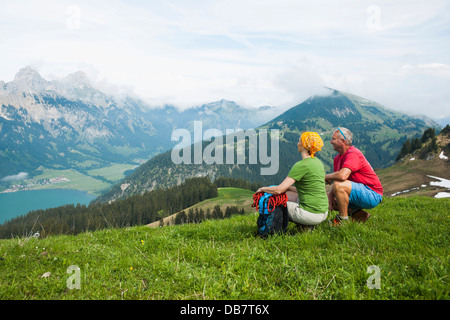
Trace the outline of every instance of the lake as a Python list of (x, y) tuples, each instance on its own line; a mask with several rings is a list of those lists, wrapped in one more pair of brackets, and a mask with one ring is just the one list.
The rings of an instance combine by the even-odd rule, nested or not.
[(45, 209), (61, 206), (68, 204), (76, 204), (87, 205), (97, 197), (82, 191), (66, 189), (47, 189), (45, 190), (38, 190), (22, 191), (0, 194), (0, 224), (3, 224), (5, 221), (27, 213), (32, 210)]

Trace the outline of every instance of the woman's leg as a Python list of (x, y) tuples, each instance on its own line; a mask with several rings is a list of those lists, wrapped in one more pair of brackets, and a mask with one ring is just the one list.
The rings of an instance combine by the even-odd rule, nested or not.
[(288, 196), (288, 201), (294, 202), (298, 202), (298, 193), (296, 192), (290, 191), (286, 191), (286, 195)]

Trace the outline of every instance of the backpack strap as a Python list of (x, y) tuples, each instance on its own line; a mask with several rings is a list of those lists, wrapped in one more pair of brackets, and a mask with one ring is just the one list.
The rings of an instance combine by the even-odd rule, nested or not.
[(267, 214), (269, 213), (268, 208), (269, 203), (269, 199), (272, 195), (273, 194), (265, 193), (260, 197), (259, 202), (259, 212), (262, 214)]

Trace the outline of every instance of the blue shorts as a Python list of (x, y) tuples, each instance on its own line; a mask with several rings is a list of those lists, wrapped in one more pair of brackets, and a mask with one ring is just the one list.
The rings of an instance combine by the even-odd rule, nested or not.
[(365, 185), (360, 183), (356, 183), (351, 180), (352, 189), (349, 198), (349, 202), (350, 202), (349, 206), (354, 207), (365, 209), (370, 209), (375, 207), (382, 202), (382, 196)]

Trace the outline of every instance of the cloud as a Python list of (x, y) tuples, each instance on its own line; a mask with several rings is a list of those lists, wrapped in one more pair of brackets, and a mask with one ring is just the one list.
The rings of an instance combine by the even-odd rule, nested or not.
[(412, 65), (409, 64), (402, 66), (401, 72), (402, 72), (404, 76), (415, 75), (428, 75), (440, 77), (450, 79), (450, 66), (442, 63), (432, 63), (428, 64), (424, 64)]
[(20, 172), (19, 174), (7, 176), (1, 179), (1, 181), (6, 182), (8, 182), (18, 180), (24, 180), (28, 177), (28, 173), (24, 172)]
[(296, 64), (279, 71), (275, 77), (274, 84), (282, 91), (280, 94), (284, 95), (284, 99), (279, 102), (286, 107), (291, 107), (303, 101), (311, 96), (329, 94), (329, 90), (326, 89), (326, 81), (324, 75), (323, 77), (324, 72), (319, 65), (315, 64), (308, 58), (303, 58), (302, 61)]
[[(11, 81), (19, 69), (31, 63), (38, 63), (41, 74), (47, 79), (49, 74), (60, 78), (79, 70), (81, 66), (90, 66), (97, 71), (93, 80), (108, 86), (126, 87), (154, 105), (169, 103), (185, 107), (222, 99), (234, 100), (248, 106), (270, 105), (285, 106), (298, 104), (310, 93), (319, 90), (323, 85), (363, 96), (400, 111), (406, 110), (418, 113), (425, 110), (430, 116), (448, 112), (448, 96), (443, 89), (448, 83), (447, 76), (450, 63), (449, 15), (450, 5), (441, 0), (399, 2), (350, 0), (345, 4), (332, 0), (307, 1), (287, 0), (277, 2), (269, 0), (219, 0), (127, 2), (118, 0), (113, 2), (46, 0), (39, 1), (3, 0), (0, 15), (0, 25), (3, 31), (0, 41), (2, 80)], [(423, 108), (430, 96), (434, 103)]]

